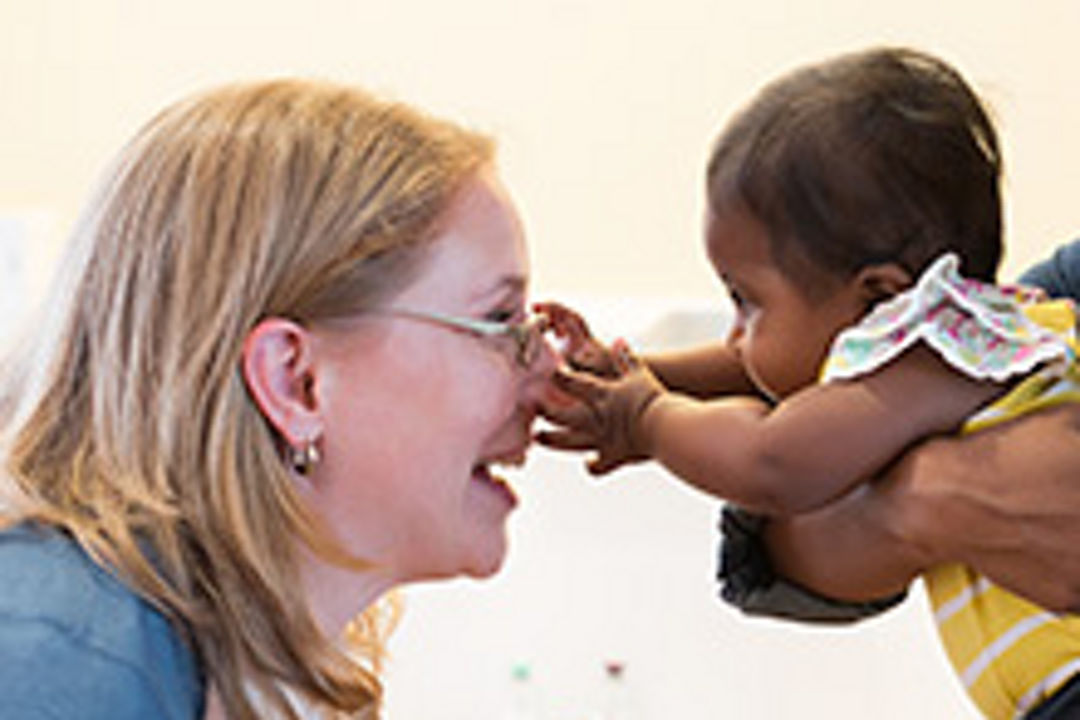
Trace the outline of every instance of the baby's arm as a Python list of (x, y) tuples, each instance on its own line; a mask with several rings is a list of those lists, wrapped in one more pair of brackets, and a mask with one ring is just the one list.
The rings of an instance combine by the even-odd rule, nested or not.
[(914, 442), (930, 435), (953, 430), (969, 415), (1001, 390), (997, 385), (972, 380), (953, 371), (935, 354), (920, 344), (866, 377), (814, 386), (792, 396), (773, 409), (758, 399), (742, 397), (704, 401), (665, 391), (639, 362), (614, 381), (566, 371), (556, 376), (561, 387), (582, 401), (581, 406), (566, 408), (548, 417), (574, 439), (561, 447), (594, 448), (600, 453), (592, 468), (597, 473), (619, 466), (621, 458), (653, 457), (688, 484), (756, 511), (771, 515), (806, 512), (835, 499), (866, 478), (871, 477)]
[[(720, 341), (686, 348), (646, 354), (641, 357), (649, 369), (667, 389), (699, 398), (709, 398), (727, 394), (756, 395), (757, 391), (736, 355), (727, 343)], [(611, 349), (594, 337), (585, 318), (579, 313), (565, 305), (554, 302), (543, 302), (534, 304), (534, 310), (548, 318), (553, 331), (565, 344), (563, 358), (571, 368), (606, 377), (616, 376), (615, 359)]]
[(839, 497), (858, 483), (877, 474), (912, 443), (931, 435), (955, 430), (965, 418), (1001, 391), (997, 384), (975, 381), (954, 371), (936, 353), (919, 344), (881, 368), (861, 378), (812, 386), (787, 398), (774, 409), (746, 399), (699, 402), (668, 393), (656, 399), (641, 419), (641, 433), (645, 450), (679, 477), (707, 492), (770, 515), (807, 512)]
[(747, 375), (741, 362), (729, 344), (723, 340), (682, 349), (648, 354), (642, 357), (649, 368), (669, 390), (701, 399), (709, 399), (727, 395), (757, 396), (759, 392)]

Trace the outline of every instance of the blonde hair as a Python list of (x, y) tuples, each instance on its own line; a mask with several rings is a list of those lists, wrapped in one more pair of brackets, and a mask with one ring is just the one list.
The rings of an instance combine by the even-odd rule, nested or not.
[[(244, 337), (265, 316), (285, 316), (302, 322), (363, 311), (406, 286), (439, 217), (464, 181), (492, 158), (490, 139), (355, 89), (311, 81), (285, 80), (224, 87), (176, 104), (153, 119), (122, 152), (74, 233), (50, 324), (34, 328), (40, 340), (8, 380), (2, 403), (7, 472), (11, 482), (7, 522), (32, 519), (67, 529), (98, 561), (115, 569), (132, 587), (173, 618), (192, 643), (232, 719), (256, 717), (246, 686), (291, 718), (283, 686), (341, 711), (376, 712), (381, 692), (377, 677), (320, 634), (299, 592), (296, 550), (298, 538), (328, 559), (344, 560), (304, 510), (281, 458), (280, 440), (247, 394), (239, 365)], [(376, 670), (382, 644), (376, 636), (368, 645)]]

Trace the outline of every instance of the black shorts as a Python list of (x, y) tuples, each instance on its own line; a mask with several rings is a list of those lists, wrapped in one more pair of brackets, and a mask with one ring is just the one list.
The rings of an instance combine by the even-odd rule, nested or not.
[(1025, 716), (1023, 720), (1080, 720), (1080, 674), (1075, 674), (1056, 693)]

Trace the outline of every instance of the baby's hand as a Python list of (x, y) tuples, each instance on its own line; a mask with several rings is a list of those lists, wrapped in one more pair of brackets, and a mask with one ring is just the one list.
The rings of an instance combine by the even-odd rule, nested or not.
[(533, 304), (534, 311), (547, 317), (550, 323), (550, 328), (558, 338), (566, 343), (562, 354), (564, 362), (575, 370), (588, 372), (603, 377), (612, 378), (618, 375), (615, 358), (612, 351), (593, 336), (584, 317), (576, 311), (560, 303), (554, 302), (541, 302)]
[(640, 421), (650, 404), (666, 390), (642, 361), (631, 353), (625, 342), (617, 341), (613, 348), (613, 359), (618, 377), (609, 379), (568, 369), (559, 369), (552, 380), (558, 388), (577, 402), (544, 402), (540, 409), (543, 416), (558, 427), (537, 434), (537, 440), (542, 444), (555, 449), (572, 450), (595, 450), (597, 455), (585, 464), (591, 474), (603, 475), (627, 463), (648, 459), (649, 455), (640, 431)]

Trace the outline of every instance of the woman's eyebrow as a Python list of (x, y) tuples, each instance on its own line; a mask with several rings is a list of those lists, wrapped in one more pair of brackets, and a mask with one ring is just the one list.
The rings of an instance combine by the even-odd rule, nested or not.
[(474, 300), (480, 300), (487, 299), (498, 296), (500, 297), (508, 295), (524, 295), (527, 287), (528, 282), (526, 276), (514, 274), (515, 275), (505, 275), (501, 277), (492, 284), (474, 294)]

